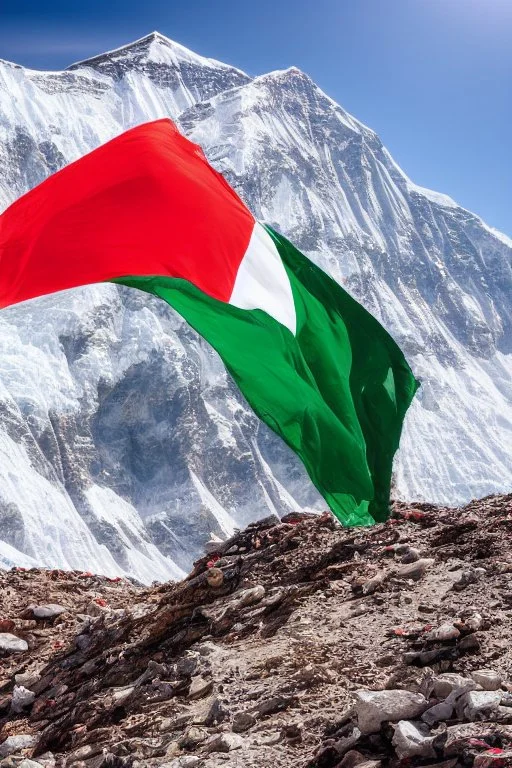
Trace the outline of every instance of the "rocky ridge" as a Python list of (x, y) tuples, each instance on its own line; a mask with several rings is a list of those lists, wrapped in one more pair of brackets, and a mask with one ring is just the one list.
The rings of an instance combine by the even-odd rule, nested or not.
[(213, 537), (207, 551), (184, 580), (144, 587), (127, 579), (110, 579), (89, 573), (19, 568), (0, 574), (0, 768), (193, 768), (276, 766), (280, 768), (401, 768), (419, 766), (487, 768), (512, 765), (512, 503), (511, 495), (485, 498), (460, 510), (423, 504), (396, 503), (389, 522), (367, 529), (343, 530), (328, 513), (318, 516), (299, 514), (261, 520), (223, 542)]

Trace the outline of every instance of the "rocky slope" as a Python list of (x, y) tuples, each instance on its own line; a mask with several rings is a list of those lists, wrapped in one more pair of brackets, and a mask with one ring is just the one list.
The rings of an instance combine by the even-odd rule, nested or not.
[[(423, 385), (408, 418), (395, 476), (400, 496), (456, 505), (493, 491), (512, 489), (512, 311), (512, 243), (446, 197), (417, 187), (400, 170), (374, 132), (349, 115), (297, 68), (253, 78), (232, 67), (200, 56), (155, 33), (132, 44), (57, 72), (37, 72), (0, 61), (0, 208), (57, 169), (134, 124), (170, 115), (186, 134), (203, 145), (212, 163), (229, 179), (257, 216), (284, 232), (376, 314), (400, 342)], [(129, 291), (96, 286), (13, 307), (0, 313), (0, 563), (88, 569), (110, 575), (130, 574), (145, 582), (182, 575), (211, 531), (224, 538), (265, 510), (282, 515), (299, 508), (319, 508), (319, 499), (294, 455), (252, 415), (212, 352), (166, 305)]]
[(0, 575), (0, 768), (153, 768), (232, 767), (321, 768), (436, 766), (446, 768), (503, 766), (512, 765), (512, 495), (474, 502), (462, 510), (396, 503), (392, 520), (367, 530), (343, 531), (330, 515), (291, 515), (281, 521), (269, 519), (253, 524), (224, 544), (212, 544), (184, 581), (143, 588), (125, 579), (111, 580), (88, 573), (15, 569)]

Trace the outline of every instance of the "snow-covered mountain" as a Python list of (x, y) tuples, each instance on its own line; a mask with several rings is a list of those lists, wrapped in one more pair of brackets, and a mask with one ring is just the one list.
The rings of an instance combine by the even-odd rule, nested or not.
[[(457, 504), (479, 495), (512, 489), (512, 242), (446, 196), (415, 186), (399, 168), (376, 135), (329, 98), (305, 74), (294, 68), (253, 78), (234, 68), (197, 55), (155, 32), (127, 46), (74, 65), (64, 72), (37, 72), (0, 60), (0, 209), (59, 168), (135, 124), (165, 116), (173, 117), (188, 136), (199, 143), (258, 217), (282, 231), (370, 309), (395, 336), (423, 384), (408, 417), (395, 475), (400, 496)], [(133, 575), (144, 581), (172, 577), (188, 566), (211, 531), (223, 536), (254, 518), (297, 508), (324, 506), (292, 452), (256, 419), (230, 381), (216, 355), (165, 304), (140, 293), (110, 286), (93, 286), (15, 306), (0, 313), (0, 565), (33, 563)]]

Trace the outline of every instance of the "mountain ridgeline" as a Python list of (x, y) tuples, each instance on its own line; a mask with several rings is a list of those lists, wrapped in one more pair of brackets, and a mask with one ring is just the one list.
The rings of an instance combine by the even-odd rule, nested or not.
[[(57, 72), (37, 72), (0, 60), (0, 210), (55, 171), (132, 126), (169, 115), (202, 148), (259, 219), (282, 232), (345, 287), (379, 319), (400, 344), (422, 386), (409, 413), (396, 465), (395, 482), (397, 496), (454, 505), (512, 485), (512, 242), (446, 196), (415, 186), (396, 164), (375, 133), (348, 114), (296, 67), (252, 78), (235, 68), (200, 56), (155, 32), (136, 42)], [(324, 505), (292, 452), (252, 414), (212, 350), (164, 303), (129, 289), (97, 285), (36, 300), (0, 312), (0, 565), (43, 565), (133, 576), (144, 582), (180, 576), (212, 532), (224, 538), (256, 518)]]

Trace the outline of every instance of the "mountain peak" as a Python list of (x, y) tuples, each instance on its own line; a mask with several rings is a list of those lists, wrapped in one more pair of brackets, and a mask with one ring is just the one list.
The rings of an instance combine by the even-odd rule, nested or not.
[(67, 68), (72, 69), (87, 67), (106, 70), (112, 69), (112, 65), (125, 64), (130, 64), (134, 67), (150, 63), (155, 64), (165, 64), (176, 67), (182, 63), (228, 71), (237, 72), (247, 77), (243, 72), (229, 65), (211, 58), (207, 58), (198, 54), (161, 33), (155, 30), (129, 43), (101, 54), (74, 63)]

